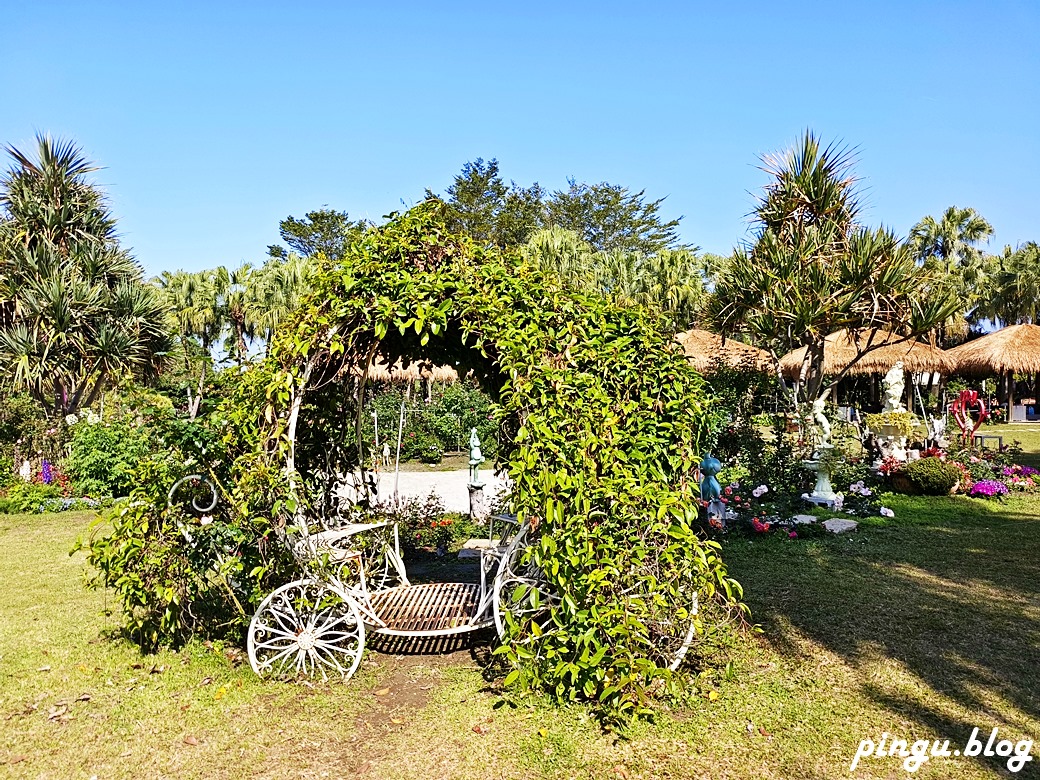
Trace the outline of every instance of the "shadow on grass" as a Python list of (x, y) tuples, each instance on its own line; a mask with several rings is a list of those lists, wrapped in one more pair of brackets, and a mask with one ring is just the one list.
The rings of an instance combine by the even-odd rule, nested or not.
[[(731, 572), (743, 585), (753, 616), (779, 653), (799, 655), (799, 638), (808, 638), (864, 669), (880, 657), (890, 659), (932, 691), (920, 696), (864, 679), (862, 692), (887, 709), (914, 720), (935, 733), (954, 740), (965, 740), (976, 725), (986, 732), (995, 725), (1021, 736), (1035, 729), (1025, 721), (1040, 719), (1040, 549), (1040, 498), (1019, 498), (1002, 507), (964, 498), (897, 497), (888, 502), (896, 511), (895, 521), (867, 520), (854, 535), (800, 543), (777, 539), (727, 545), (726, 556)], [(975, 724), (952, 715), (942, 696), (979, 715)]]

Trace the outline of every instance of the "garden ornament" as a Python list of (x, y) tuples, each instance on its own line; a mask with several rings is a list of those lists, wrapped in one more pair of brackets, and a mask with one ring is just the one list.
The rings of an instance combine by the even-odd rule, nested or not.
[(884, 412), (900, 412), (905, 411), (902, 401), (902, 397), (904, 389), (904, 374), (902, 361), (898, 361), (888, 372), (882, 380), (885, 389), (886, 397)]
[[(978, 391), (972, 390), (962, 390), (952, 406), (952, 414), (960, 429), (962, 442), (966, 445), (972, 441), (972, 437), (978, 429), (989, 416), (985, 402), (979, 395)], [(977, 420), (973, 419), (972, 414), (973, 409), (977, 410), (978, 416)]]
[(825, 404), (825, 399), (821, 397), (816, 399), (813, 403), (812, 408), (813, 417), (820, 429), (821, 433), (820, 449), (831, 448), (831, 427), (827, 418), (824, 412)]
[(722, 489), (717, 477), (722, 468), (721, 462), (709, 453), (699, 464), (701, 474), (700, 491), (702, 501), (707, 502), (707, 511), (709, 520), (724, 520), (726, 508), (720, 497)]
[(469, 442), (469, 449), (470, 484), (477, 486), (482, 485), (479, 478), (479, 466), (485, 459), (482, 455), (480, 446), (480, 442), (477, 434), (477, 430), (474, 426), (471, 430)]
[(30, 460), (24, 460), (19, 471), (20, 478), (25, 482), (30, 482), (32, 478), (32, 468)]

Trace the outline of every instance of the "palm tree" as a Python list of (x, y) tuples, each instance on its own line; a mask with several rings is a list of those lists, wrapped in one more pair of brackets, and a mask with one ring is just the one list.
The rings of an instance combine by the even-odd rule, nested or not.
[(938, 221), (928, 215), (912, 228), (908, 240), (918, 262), (931, 269), (948, 275), (962, 304), (946, 321), (937, 327), (935, 337), (940, 342), (947, 341), (951, 336), (963, 338), (967, 331), (967, 318), (988, 296), (988, 262), (978, 245), (988, 240), (994, 232), (991, 224), (973, 209), (949, 206)]
[(84, 178), (95, 169), (72, 143), (55, 142), (43, 135), (38, 138), (36, 160), (14, 148), (6, 149), (16, 163), (0, 181), (0, 300), (7, 301), (0, 336), (0, 376), (14, 388), (28, 390), (46, 409), (65, 416), (93, 403), (114, 376), (129, 372), (143, 378), (154, 375), (168, 354), (170, 343), (163, 303), (156, 291), (143, 282), (141, 267), (115, 240), (115, 223), (99, 190)]
[(949, 206), (938, 221), (927, 215), (910, 230), (909, 242), (919, 261), (931, 259), (939, 260), (951, 267), (967, 265), (982, 258), (978, 244), (988, 240), (994, 232), (992, 225), (973, 209)]
[(1010, 246), (1005, 247), (1002, 255), (991, 258), (991, 270), (988, 287), (989, 294), (981, 298), (980, 303), (973, 313), (973, 320), (991, 319), (1003, 325), (1030, 323), (1035, 324), (1040, 320), (1040, 246), (1035, 242), (1029, 242), (1012, 251)]
[(677, 331), (686, 328), (694, 319), (704, 297), (704, 265), (693, 248), (664, 249), (650, 255), (618, 249), (596, 252), (573, 231), (555, 227), (536, 231), (523, 250), (527, 258), (540, 267), (554, 272), (575, 289), (597, 291), (613, 299), (619, 304), (643, 306), (663, 316), (668, 326)]

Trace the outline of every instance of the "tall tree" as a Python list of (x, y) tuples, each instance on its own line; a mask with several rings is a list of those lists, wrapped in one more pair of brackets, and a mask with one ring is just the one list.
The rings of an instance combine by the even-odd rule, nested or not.
[[(478, 157), (475, 161), (466, 163), (446, 191), (446, 224), (449, 229), (466, 234), (486, 245), (505, 248), (523, 245), (542, 224), (544, 208), (543, 204), (544, 190), (536, 183), (525, 189), (514, 182), (506, 183), (500, 173), (499, 164), (496, 158), (486, 162)], [(432, 191), (426, 190), (426, 197), (437, 197)]]
[(141, 377), (152, 375), (168, 354), (170, 342), (163, 305), (156, 290), (143, 282), (141, 268), (116, 240), (115, 223), (100, 190), (86, 179), (96, 169), (74, 144), (38, 135), (35, 158), (11, 146), (6, 149), (15, 163), (0, 180), (0, 299), (6, 302), (0, 337), (0, 376), (14, 388), (27, 390), (49, 412), (66, 415), (92, 403), (115, 375), (129, 372)]
[(619, 250), (649, 255), (663, 249), (679, 247), (678, 229), (681, 218), (665, 221), (659, 211), (664, 198), (647, 202), (644, 189), (634, 193), (625, 187), (604, 182), (596, 184), (579, 183), (572, 178), (568, 180), (569, 189), (554, 192), (546, 203), (546, 225), (575, 231), (597, 251)]
[(1040, 324), (1040, 246), (1035, 242), (1029, 242), (1013, 250), (1007, 245), (1001, 255), (990, 258), (988, 294), (980, 297), (979, 304), (973, 313), (973, 318), (976, 322), (987, 319), (1006, 325), (1029, 323)]
[(523, 250), (527, 258), (540, 267), (558, 274), (567, 284), (576, 289), (597, 291), (623, 305), (639, 305), (656, 313), (675, 331), (687, 328), (695, 319), (704, 299), (704, 264), (692, 249), (665, 249), (649, 256), (621, 250), (597, 252), (575, 232), (559, 228), (550, 228), (536, 232)]
[(331, 260), (336, 261), (343, 257), (351, 241), (369, 226), (364, 220), (351, 220), (347, 211), (338, 212), (325, 206), (321, 209), (309, 212), (301, 219), (290, 216), (278, 223), (281, 239), (289, 246), (289, 251), (279, 245), (268, 246), (268, 252), (271, 257), (285, 258), (291, 251), (305, 258), (321, 253)]
[[(743, 332), (772, 353), (778, 374), (780, 356), (796, 347), (807, 347), (801, 377), (807, 400), (819, 398), (826, 389), (823, 371), (824, 345), (827, 335), (844, 328), (859, 332), (885, 328), (909, 337), (925, 332), (950, 315), (958, 306), (943, 276), (916, 263), (913, 251), (886, 228), (871, 229), (858, 224), (859, 204), (851, 150), (836, 145), (824, 146), (808, 130), (792, 150), (764, 158), (763, 169), (772, 177), (755, 209), (756, 226), (754, 243), (738, 249), (721, 271), (707, 309), (708, 316), (723, 333)], [(862, 354), (882, 344), (864, 342)]]
[(990, 223), (973, 209), (949, 206), (938, 220), (928, 215), (911, 229), (908, 241), (918, 261), (938, 273), (945, 273), (956, 290), (956, 295), (961, 304), (947, 320), (937, 326), (935, 336), (941, 343), (953, 338), (963, 338), (967, 331), (967, 320), (976, 308), (986, 303), (990, 295), (990, 287), (988, 279), (990, 263), (978, 245), (989, 240), (994, 231)]

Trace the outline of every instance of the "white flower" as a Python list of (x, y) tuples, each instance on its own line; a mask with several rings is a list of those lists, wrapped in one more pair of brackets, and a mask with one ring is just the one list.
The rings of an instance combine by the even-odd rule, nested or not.
[(755, 498), (759, 498), (769, 490), (767, 486), (763, 484), (759, 486), (752, 490), (752, 494)]
[(886, 507), (882, 506), (879, 511), (881, 516), (888, 517), (894, 517), (894, 511)]
[(834, 501), (834, 509), (839, 512), (842, 509), (844, 501), (844, 495), (839, 493), (840, 494), (836, 494)]
[(78, 417), (74, 414), (69, 414), (64, 418), (67, 425), (71, 426), (78, 422)]
[(213, 515), (203, 515), (200, 519), (200, 524), (204, 526), (208, 525), (213, 523)]

